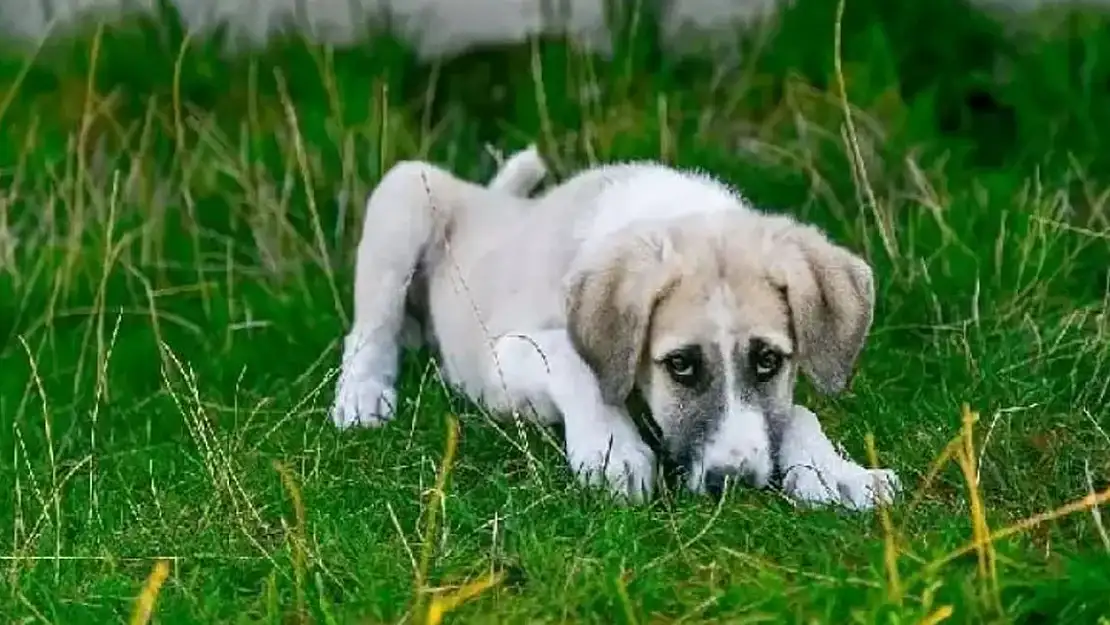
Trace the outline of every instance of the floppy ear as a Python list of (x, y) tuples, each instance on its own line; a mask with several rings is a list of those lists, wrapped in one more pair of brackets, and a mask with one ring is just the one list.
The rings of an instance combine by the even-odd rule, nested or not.
[(869, 332), (873, 317), (874, 301), (874, 283), (871, 269), (864, 260), (847, 250), (830, 242), (822, 233), (809, 226), (797, 226), (790, 228), (785, 240), (795, 253), (784, 254), (781, 277), (791, 315), (801, 368), (822, 393), (833, 394), (842, 391), (852, 377), (854, 366)]
[(615, 405), (624, 404), (632, 390), (638, 365), (643, 352), (652, 313), (666, 287), (667, 277), (662, 269), (669, 244), (659, 237), (643, 235), (629, 237), (615, 245), (595, 250), (573, 275), (568, 285), (566, 304), (569, 337), (576, 350), (591, 369), (598, 380), (605, 402)]

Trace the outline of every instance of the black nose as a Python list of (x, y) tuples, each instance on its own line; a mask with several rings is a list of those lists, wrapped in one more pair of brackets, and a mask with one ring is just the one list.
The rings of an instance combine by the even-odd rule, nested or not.
[(742, 467), (728, 467), (730, 468), (709, 469), (704, 476), (704, 485), (707, 493), (716, 498), (720, 498), (723, 494), (727, 484), (734, 484), (739, 483), (750, 484), (754, 476), (752, 472)]

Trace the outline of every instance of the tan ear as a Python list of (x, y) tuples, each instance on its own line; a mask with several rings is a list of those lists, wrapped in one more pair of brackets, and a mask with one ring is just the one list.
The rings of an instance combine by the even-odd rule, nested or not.
[(646, 340), (652, 312), (666, 287), (667, 280), (663, 268), (667, 243), (655, 235), (628, 236), (616, 244), (594, 252), (574, 275), (568, 284), (566, 306), (569, 333), (573, 346), (598, 378), (604, 401), (615, 405), (623, 404), (631, 393)]
[(869, 332), (873, 317), (874, 301), (874, 283), (871, 269), (865, 261), (846, 249), (831, 243), (822, 233), (812, 227), (798, 226), (789, 229), (784, 240), (795, 252), (784, 254), (781, 277), (790, 309), (801, 368), (822, 393), (833, 394), (842, 391), (851, 379), (854, 367)]

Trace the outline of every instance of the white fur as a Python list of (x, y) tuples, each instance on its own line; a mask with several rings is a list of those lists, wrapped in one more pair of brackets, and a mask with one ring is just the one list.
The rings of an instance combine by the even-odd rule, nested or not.
[[(549, 173), (546, 164), (540, 155), (536, 146), (531, 144), (502, 163), (497, 173), (488, 185), (489, 189), (523, 197), (527, 197)], [(422, 346), (436, 346), (437, 342), (431, 328), (426, 328), (414, 317), (406, 316), (402, 326), (400, 342), (405, 349), (417, 349)]]
[(897, 475), (893, 471), (882, 469), (868, 469), (842, 456), (824, 433), (815, 414), (801, 406), (795, 406), (793, 417), (787, 422), (780, 448), (780, 462), (783, 469), (783, 486), (786, 493), (796, 501), (812, 504), (838, 503), (853, 509), (867, 509), (884, 502), (889, 502), (901, 488)]
[(491, 190), (502, 191), (512, 195), (527, 196), (548, 174), (548, 169), (535, 145), (531, 144), (521, 151), (515, 154), (502, 164), (495, 176), (488, 185)]
[(652, 490), (656, 461), (652, 450), (643, 441), (625, 408), (607, 405), (602, 399), (596, 379), (571, 344), (565, 331), (556, 329), (521, 335), (506, 334), (497, 340), (496, 353), (504, 383), (511, 393), (500, 402), (522, 410), (521, 399), (527, 399), (541, 421), (549, 422), (564, 421), (568, 462), (587, 484), (605, 484), (618, 493), (630, 495), (633, 500), (640, 500)]
[(583, 245), (606, 244), (608, 237), (631, 225), (650, 221), (670, 219), (692, 214), (745, 210), (750, 208), (733, 190), (708, 175), (667, 169), (659, 169), (652, 162), (638, 162), (624, 165), (604, 167), (596, 171), (599, 176), (610, 174), (607, 185), (597, 194), (596, 202), (606, 208), (588, 216), (579, 229), (579, 235), (583, 237)]
[[(339, 426), (364, 425), (377, 425), (393, 416), (396, 406), (395, 378), (397, 342), (406, 347), (415, 347), (422, 342), (433, 343), (434, 337), (424, 337), (418, 323), (410, 317), (401, 318), (399, 328), (393, 311), (387, 311), (381, 322), (373, 325), (357, 323), (344, 341), (343, 360), (338, 387), (340, 394), (333, 407), (333, 419)], [(526, 149), (512, 156), (502, 167), (489, 186), (490, 190), (514, 196), (526, 196), (547, 174), (547, 168), (534, 145), (529, 145)], [(366, 302), (363, 306), (374, 306), (373, 293), (384, 288), (385, 292), (406, 290), (412, 267), (392, 267), (387, 264), (374, 273), (360, 272), (360, 277), (366, 282), (356, 287), (356, 300)], [(407, 258), (414, 258), (422, 244), (420, 228), (430, 228), (429, 222), (412, 223), (402, 217), (394, 222), (411, 237), (392, 241), (408, 252)], [(427, 178), (419, 163), (406, 163), (394, 168), (387, 177), (391, 180), (413, 180), (415, 185), (402, 191), (420, 194)], [(402, 203), (404, 199), (393, 193), (376, 195), (381, 203)], [(373, 255), (378, 251), (365, 249), (365, 238), (360, 247), (360, 256)], [(366, 228), (377, 225), (368, 223)]]
[(728, 412), (708, 442), (701, 455), (691, 468), (688, 478), (688, 487), (695, 492), (703, 492), (705, 488), (705, 474), (707, 468), (737, 466), (751, 473), (750, 484), (756, 487), (767, 486), (773, 465), (765, 415), (760, 409), (739, 401), (734, 397), (729, 397)]
[(743, 398), (738, 396), (737, 374), (734, 355), (737, 346), (732, 333), (738, 320), (732, 318), (735, 295), (725, 285), (709, 302), (707, 312), (718, 328), (718, 345), (722, 354), (727, 395), (725, 416), (706, 444), (702, 453), (692, 466), (687, 479), (689, 488), (696, 492), (703, 492), (705, 485), (705, 471), (712, 467), (740, 467), (750, 474), (750, 483), (757, 487), (763, 487), (768, 483), (773, 467), (773, 461), (766, 417), (759, 407), (749, 405)]
[(445, 240), (444, 223), (453, 218), (453, 237), (437, 260), (426, 267), (430, 284), (432, 318), (441, 349), (444, 375), (451, 383), (498, 411), (532, 410), (542, 420), (561, 418), (566, 426), (567, 459), (588, 484), (601, 476), (619, 494), (635, 499), (650, 490), (654, 475), (654, 458), (625, 413), (604, 403), (588, 369), (571, 347), (566, 333), (559, 284), (565, 273), (557, 259), (574, 247), (569, 221), (598, 207), (574, 201), (578, 195), (604, 182), (597, 174), (586, 174), (546, 195), (542, 206), (525, 207), (539, 202), (504, 192), (503, 188), (487, 189), (459, 180), (431, 164), (410, 161), (394, 165), (368, 200), (356, 271), (354, 324), (346, 340), (332, 417), (338, 426), (376, 425), (394, 415), (399, 332), (408, 280), (423, 251), (431, 242)]
[[(588, 270), (591, 257), (622, 229), (640, 222), (696, 211), (749, 210), (732, 191), (704, 176), (686, 174), (648, 163), (602, 166), (584, 171), (533, 200), (524, 193), (544, 172), (528, 153), (509, 162), (490, 188), (466, 182), (433, 165), (416, 161), (400, 162), (388, 172), (368, 200), (356, 266), (354, 323), (346, 339), (332, 418), (341, 427), (378, 424), (395, 414), (399, 338), (409, 278), (421, 262), (428, 280), (429, 307), (446, 379), (473, 399), (482, 401), (497, 414), (520, 411), (546, 423), (563, 421), (568, 462), (585, 483), (604, 483), (615, 493), (637, 501), (650, 492), (655, 476), (655, 458), (638, 434), (624, 407), (607, 404), (592, 372), (569, 340), (563, 290), (575, 272)], [(748, 458), (765, 483), (770, 460), (762, 418), (735, 399), (709, 453)], [(792, 430), (791, 450), (823, 459), (832, 443), (803, 424)], [(829, 465), (827, 472), (848, 480), (845, 465)], [(809, 501), (821, 498), (810, 489), (794, 489)], [(721, 318), (722, 329), (733, 320)]]

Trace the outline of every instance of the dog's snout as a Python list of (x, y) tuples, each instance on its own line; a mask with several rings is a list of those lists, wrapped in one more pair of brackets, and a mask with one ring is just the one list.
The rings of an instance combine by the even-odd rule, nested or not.
[(706, 492), (717, 499), (722, 496), (728, 484), (735, 484), (740, 483), (746, 485), (752, 485), (756, 477), (755, 472), (745, 467), (730, 467), (726, 468), (721, 468), (711, 469), (706, 472), (704, 478), (704, 484)]

